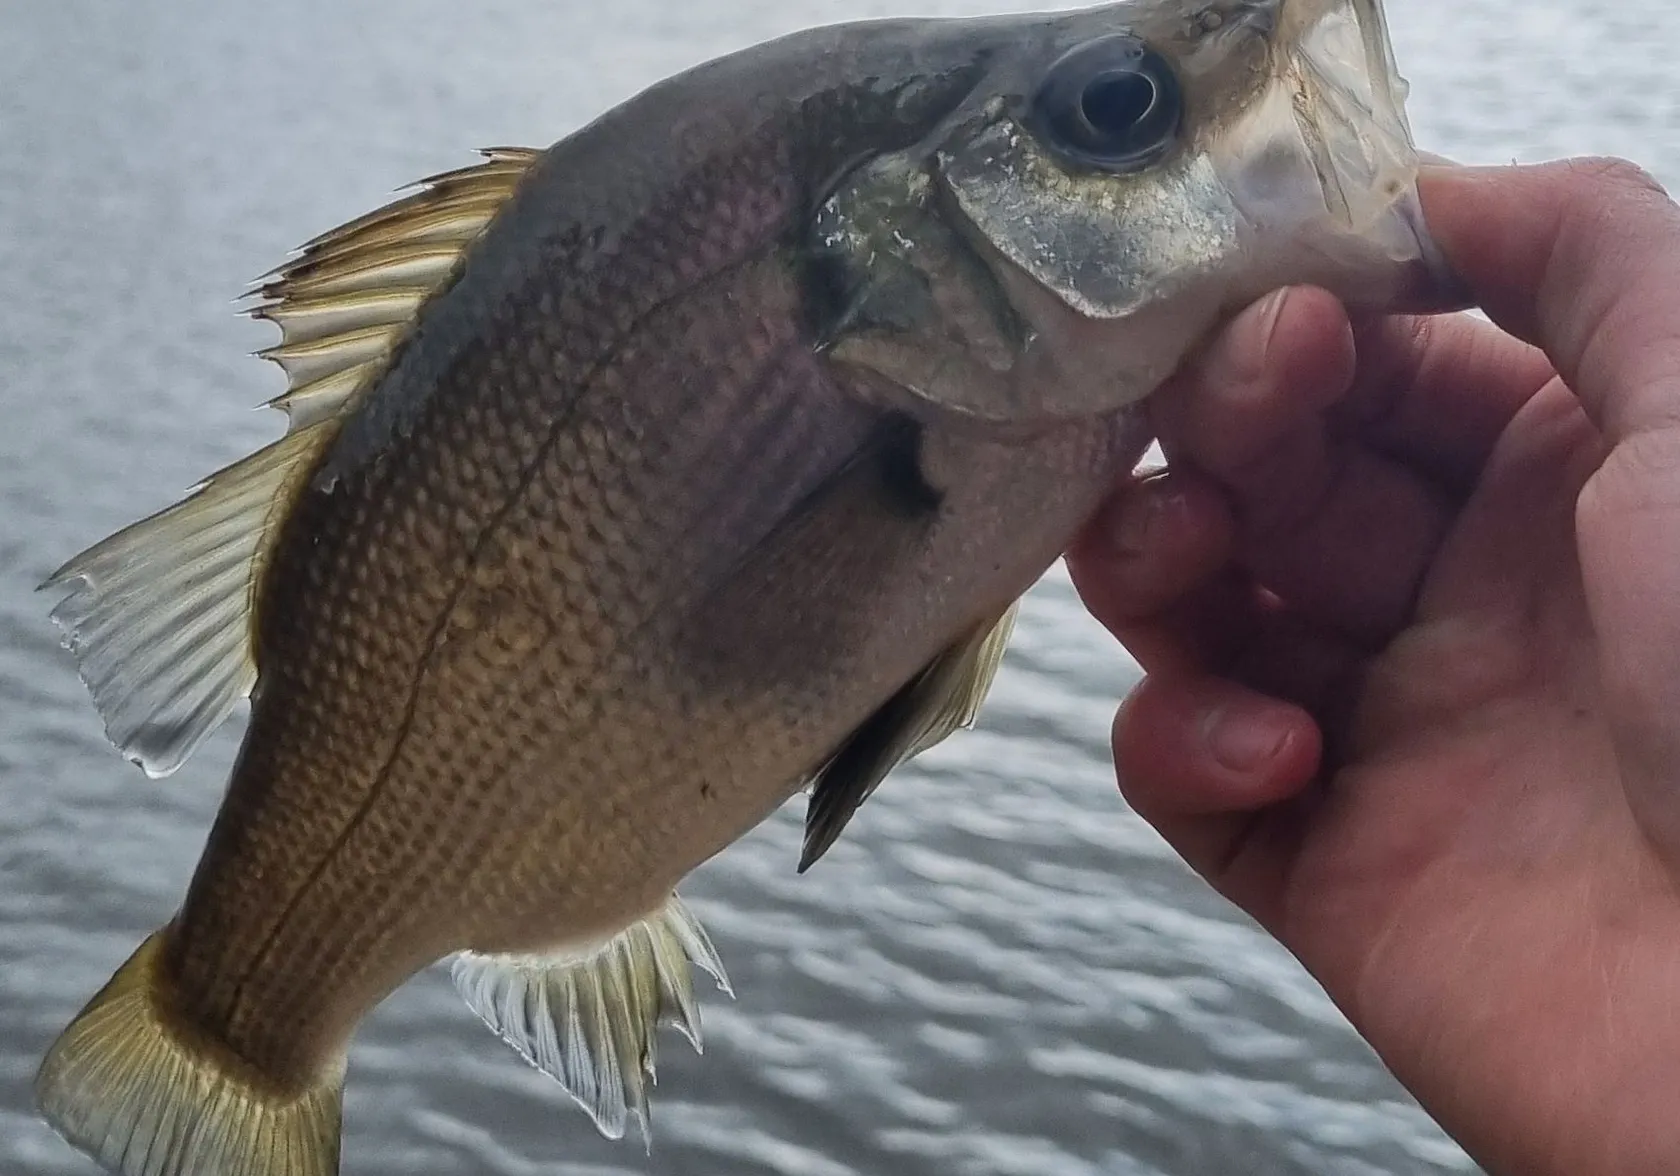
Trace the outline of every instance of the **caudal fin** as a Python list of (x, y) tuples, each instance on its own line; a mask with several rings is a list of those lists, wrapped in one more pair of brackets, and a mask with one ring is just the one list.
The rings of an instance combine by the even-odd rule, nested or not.
[(216, 1056), (172, 1027), (159, 1010), (161, 935), (152, 935), (83, 1010), (50, 1049), (36, 1079), (36, 1098), (43, 1115), (67, 1140), (122, 1176), (334, 1176), (338, 1169), (342, 1070), (335, 1070), (303, 1093), (279, 1094), (229, 1056)]

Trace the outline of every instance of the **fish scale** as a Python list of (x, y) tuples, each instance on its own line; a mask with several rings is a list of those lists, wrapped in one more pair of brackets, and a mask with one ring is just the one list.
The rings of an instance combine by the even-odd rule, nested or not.
[[(230, 1010), (228, 1037), (247, 1057), (307, 1048), (313, 1037), (337, 1027), (312, 1025), (309, 1015), (329, 1016), (337, 1010), (311, 1008), (316, 987), (353, 988), (361, 979), (347, 976), (368, 960), (391, 959), (392, 968), (413, 968), (409, 956), (382, 949), (405, 928), (390, 908), (403, 905), (424, 913), (431, 935), (465, 946), (501, 946), (467, 938), (459, 921), (477, 906), (473, 891), (435, 885), (436, 873), (425, 868), (426, 847), (439, 845), (436, 828), (462, 829), (457, 814), (445, 807), (434, 826), (405, 839), (390, 823), (414, 811), (434, 812), (452, 796), (505, 790), (512, 802), (533, 791), (506, 757), (515, 747), (551, 747), (562, 737), (593, 743), (590, 726), (548, 733), (540, 723), (520, 725), (505, 712), (491, 734), (483, 734), (485, 709), (474, 696), (481, 668), (475, 652), (458, 652), (465, 641), (444, 622), (417, 665), (441, 656), (461, 670), (425, 693), (438, 702), (415, 713), (400, 744), (377, 758), (389, 764), (378, 802), (332, 827), (329, 850), (337, 860), (323, 874), (311, 876), (320, 896), (294, 900), (287, 918), (297, 926), (297, 941), (266, 939), (251, 958), (218, 954), (191, 963), (195, 908), (191, 897), (176, 931), (183, 986), (205, 1009), (217, 1008), (215, 989), (194, 989), (194, 976), (201, 971), (221, 990), (235, 984), (245, 1005), (278, 1011), (285, 1027), (273, 1041), (243, 1040)], [(546, 456), (527, 462), (521, 482), (529, 495), (500, 505), (500, 534), (571, 535), (573, 552), (551, 566), (504, 572), (531, 591), (566, 581), (568, 568), (583, 572), (582, 599), (550, 598), (531, 602), (549, 616), (579, 615), (594, 601), (616, 602), (617, 613), (584, 639), (597, 652), (616, 633), (645, 623), (635, 603), (664, 563), (682, 511), (672, 511), (673, 524), (658, 530), (613, 517), (603, 506), (618, 492), (627, 502), (682, 501), (691, 489), (685, 480), (642, 465), (662, 422), (678, 422), (671, 448), (687, 450), (695, 464), (724, 471), (740, 464), (697, 439), (715, 437), (727, 448), (733, 435), (734, 406), (725, 395), (699, 396), (688, 411), (667, 412), (664, 398), (651, 401), (640, 423), (595, 421), (595, 410), (622, 417), (630, 399), (600, 394), (594, 382), (573, 404), (570, 425), (560, 430)], [(382, 777), (366, 760), (346, 765), (322, 762), (314, 751), (332, 736), (320, 728), (365, 731), (370, 724), (352, 708), (342, 706), (319, 715), (315, 725), (285, 730), (266, 772), (280, 786), (310, 791), (321, 776), (338, 781)], [(509, 406), (476, 413), (436, 415), (445, 436), (439, 448), (494, 454), (498, 432), (513, 437), (527, 431), (531, 400), (514, 381), (489, 403)], [(308, 567), (331, 566), (325, 553), (337, 545), (350, 552), (363, 548), (355, 530), (359, 514), (342, 506), (363, 494), (355, 478), (345, 477), (333, 488), (334, 518), (347, 520), (342, 540), (330, 524), (311, 520), (296, 533), (307, 535)], [(311, 584), (309, 606), (285, 614), (311, 648), (345, 616), (353, 618), (342, 639), (350, 657), (363, 637), (358, 614), (333, 607), (333, 586)], [(533, 866), (504, 854), (487, 857), (498, 874), (516, 878), (554, 872), (549, 862), (575, 863), (585, 879), (588, 855), (569, 853), (565, 842), (536, 842)], [(676, 366), (717, 373), (720, 389), (748, 382), (727, 360), (740, 346), (727, 334), (709, 348), (726, 356), (684, 355)], [(656, 795), (667, 786), (666, 774), (626, 771), (623, 764), (587, 761), (576, 766), (576, 777), (626, 779)], [(559, 824), (577, 840), (579, 830), (615, 827), (610, 814), (580, 813), (558, 804)], [(276, 984), (236, 980), (260, 962), (264, 955), (313, 961), (313, 966), (269, 972)], [(515, 675), (496, 674), (483, 689), (508, 699), (528, 698), (542, 686)], [(536, 896), (566, 892), (571, 909), (589, 910), (588, 891), (562, 878), (530, 886)], [(782, 323), (785, 338), (793, 333), (789, 302), (793, 292), (785, 285), (766, 301), (764, 319)], [(408, 495), (385, 481), (402, 475), (379, 470), (366, 494), (370, 501), (407, 501)], [(418, 470), (431, 471), (428, 412), (412, 426)], [(404, 890), (369, 895), (366, 879), (379, 877), (375, 862), (387, 873), (415, 880)], [(431, 593), (453, 608), (472, 587), (466, 574)], [(629, 381), (633, 387), (669, 386), (670, 361)], [(598, 671), (590, 677), (595, 695), (610, 693), (615, 681), (635, 681), (632, 671), (616, 675)], [(276, 1069), (305, 1072), (318, 1058), (276, 1056)], [(200, 874), (205, 893), (219, 892), (213, 850)], [(293, 664), (284, 636), (264, 643), (279, 664)], [(564, 661), (549, 672), (559, 682), (579, 680), (579, 668)], [(282, 547), (271, 590), (282, 595), (288, 557)], [(379, 562), (345, 564), (354, 576), (379, 577)], [(264, 731), (248, 736), (248, 755), (265, 754)], [(596, 917), (609, 926), (638, 912), (617, 910)], [(637, 904), (644, 896), (615, 884), (617, 900)], [(278, 848), (289, 861), (311, 852), (296, 843)], [(483, 487), (478, 501), (491, 501), (490, 479), (460, 479)], [(789, 790), (797, 783), (801, 764), (783, 770)], [(649, 890), (675, 882), (647, 871)], [(536, 493), (546, 481), (566, 488), (553, 496)], [(463, 378), (475, 389), (496, 387), (475, 380), (470, 367)], [(592, 933), (596, 920), (580, 913), (581, 930)], [(537, 933), (539, 942), (565, 932), (544, 927)], [(656, 316), (653, 325), (663, 340), (673, 335)], [(659, 735), (657, 724), (638, 733), (638, 741)], [(710, 342), (704, 329), (685, 333), (697, 342)], [(241, 767), (241, 778), (255, 781), (257, 768)], [(393, 791), (390, 780), (413, 782), (405, 791)], [(490, 424), (505, 415), (515, 418), (499, 430)], [(306, 712), (300, 707), (278, 706), (273, 713)], [(446, 385), (434, 402), (454, 401)], [(647, 550), (621, 540), (636, 535)], [(248, 863), (236, 858), (231, 868), (244, 871)], [(567, 658), (575, 647), (552, 647)], [(356, 831), (350, 841), (342, 841), (353, 821)], [(360, 749), (342, 737), (338, 745)]]
[[(256, 285), (254, 314), (280, 326), (287, 436), (66, 564), (49, 583), (68, 594), (55, 610), (114, 742), (153, 775), (168, 775), (247, 692), (253, 709), (227, 791), (180, 912), (137, 951), (54, 1044), (36, 1081), (43, 1112), (65, 1135), (122, 1176), (330, 1176), (336, 1169), (345, 1051), (360, 1019), (412, 974), (444, 957), (467, 1004), (526, 1060), (553, 1075), (609, 1137), (648, 1125), (656, 1030), (671, 1024), (700, 1045), (695, 969), (728, 986), (720, 958), (674, 888), (805, 786), (811, 789), (801, 870), (818, 860), (889, 772), (974, 720), (1004, 652), (1018, 601), (1149, 442), (1142, 401), (1230, 309), (1284, 282), (1318, 281), (1355, 305), (1386, 310), (1448, 286), (1418, 224), (1409, 144), (1375, 0), (1197, 0), (1189, 21), (1181, 0), (1137, 0), (1079, 13), (966, 21), (887, 21), (811, 31), (713, 62), (658, 85), (544, 151), (503, 147), (313, 241)], [(1151, 95), (1149, 108), (1127, 111), (1119, 93)]]

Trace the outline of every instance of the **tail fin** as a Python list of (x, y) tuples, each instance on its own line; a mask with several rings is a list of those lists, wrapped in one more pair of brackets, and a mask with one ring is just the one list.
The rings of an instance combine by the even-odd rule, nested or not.
[(161, 935), (155, 933), (136, 951), (55, 1042), (36, 1077), (36, 1097), (43, 1115), (67, 1140), (122, 1176), (334, 1176), (338, 1169), (342, 1069), (336, 1069), (304, 1093), (278, 1094), (230, 1056), (216, 1056), (172, 1027), (159, 1010)]

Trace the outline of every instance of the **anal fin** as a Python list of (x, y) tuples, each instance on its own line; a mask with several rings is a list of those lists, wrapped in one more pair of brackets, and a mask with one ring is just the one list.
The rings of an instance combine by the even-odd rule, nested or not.
[(662, 1025), (674, 1025), (699, 1052), (702, 1047), (700, 1016), (694, 993), (691, 964), (711, 975), (725, 994), (731, 991), (722, 965), (701, 924), (673, 893), (664, 907), (608, 939), (542, 955), (490, 955), (465, 951), (456, 957), (451, 973), (458, 990), (474, 1012), (529, 1063), (558, 1080), (607, 1138), (621, 1139), (631, 1116), (637, 1120), (645, 1143), (651, 1145), (648, 1092), (655, 1079), (655, 1030)]
[(855, 730), (817, 774), (812, 785), (799, 870), (802, 874), (832, 846), (856, 811), (895, 768), (973, 722), (992, 683), (1010, 637), (1019, 605), (1017, 601), (994, 623), (980, 627), (972, 636), (948, 648)]

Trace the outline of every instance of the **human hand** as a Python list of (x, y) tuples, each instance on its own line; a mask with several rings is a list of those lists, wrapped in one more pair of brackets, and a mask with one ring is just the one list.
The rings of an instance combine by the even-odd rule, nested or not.
[(1118, 493), (1068, 556), (1087, 607), (1133, 650), (1148, 674), (1117, 716), (1113, 743), (1124, 795), (1205, 878), (1291, 949), (1421, 1103), (1492, 1173), (1680, 1173), (1680, 208), (1626, 165), (1582, 161), (1531, 168), (1429, 170), (1421, 191), (1435, 237), (1500, 330), (1466, 316), (1379, 319), (1353, 326), (1329, 294), (1299, 288), (1251, 307), (1153, 403), (1171, 472)]

